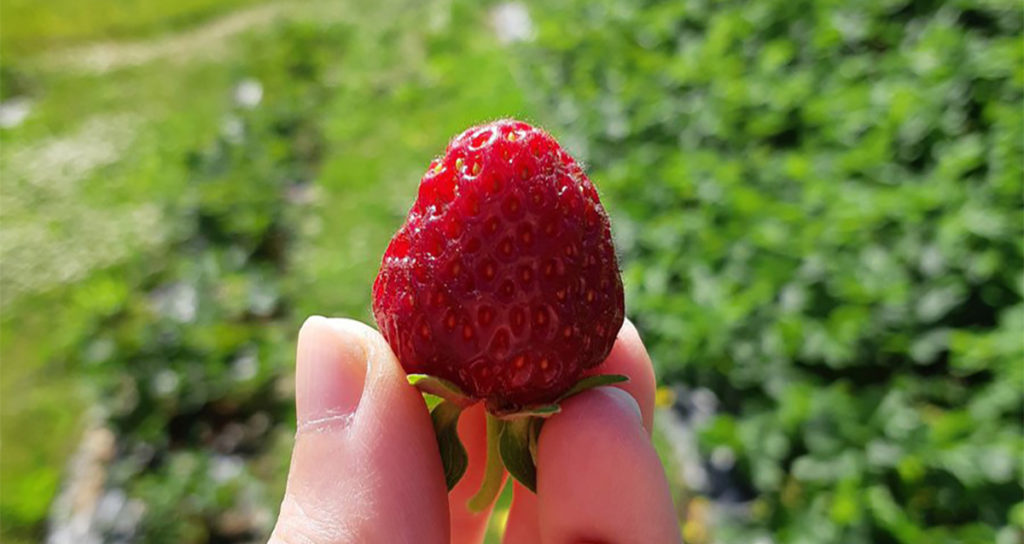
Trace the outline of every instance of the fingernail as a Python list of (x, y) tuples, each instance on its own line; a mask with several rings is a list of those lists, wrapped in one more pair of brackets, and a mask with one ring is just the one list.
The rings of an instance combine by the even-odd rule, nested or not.
[(368, 361), (363, 336), (345, 326), (345, 321), (314, 316), (307, 319), (300, 330), (297, 352), (296, 385), (296, 410), (299, 427), (312, 423), (336, 421), (346, 423), (358, 407), (366, 379)]
[(634, 415), (638, 424), (643, 425), (643, 416), (640, 408), (634, 397), (624, 390), (620, 388), (612, 386), (606, 386), (594, 389), (610, 398), (624, 410)]

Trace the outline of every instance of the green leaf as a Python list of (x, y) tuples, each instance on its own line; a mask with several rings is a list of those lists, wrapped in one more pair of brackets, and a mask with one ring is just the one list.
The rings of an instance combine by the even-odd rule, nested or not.
[(596, 375), (583, 378), (577, 382), (565, 393), (558, 399), (558, 402), (592, 388), (619, 383), (625, 382), (629, 380), (627, 376), (612, 374), (604, 374), (600, 375)]
[(457, 424), (463, 408), (449, 401), (444, 401), (437, 405), (430, 414), (432, 420), (445, 474), (447, 487), (450, 491), (461, 478), (465, 472), (468, 465), (468, 457), (466, 451), (459, 438), (457, 431)]
[(426, 406), (427, 404), (428, 411), (432, 411), (437, 405), (444, 401), (444, 399), (435, 395), (427, 393), (422, 394)]
[(472, 513), (479, 513), (491, 505), (502, 489), (502, 483), (503, 472), (499, 449), (499, 436), (503, 422), (490, 414), (486, 415), (487, 455), (484, 479), (478, 492), (468, 501), (467, 506)]
[(458, 405), (462, 408), (472, 405), (474, 401), (463, 392), (458, 386), (451, 382), (438, 377), (425, 374), (411, 374), (407, 376), (408, 383), (424, 393), (430, 394), (444, 399)]
[(511, 475), (531, 491), (536, 492), (536, 468), (534, 458), (530, 450), (531, 439), (530, 434), (535, 421), (540, 421), (533, 418), (519, 418), (503, 421), (499, 436), (499, 448), (504, 465)]

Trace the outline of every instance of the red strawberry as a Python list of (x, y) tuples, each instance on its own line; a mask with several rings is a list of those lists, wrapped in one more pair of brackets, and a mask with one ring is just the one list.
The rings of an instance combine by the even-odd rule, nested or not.
[(608, 220), (594, 187), (575, 160), (546, 132), (521, 121), (501, 120), (468, 129), (450, 142), (443, 158), (435, 159), (422, 179), (417, 200), (388, 247), (373, 288), (373, 312), (381, 330), (408, 373), (430, 374), (456, 384), (471, 398), (485, 400), (490, 411), (500, 414), (555, 401), (577, 381), (585, 370), (601, 363), (610, 351), (624, 316), (623, 292)]
[(585, 389), (625, 380), (622, 376), (603, 375), (580, 378), (585, 370), (599, 364), (608, 355), (623, 319), (623, 293), (607, 218), (593, 186), (577, 163), (546, 132), (515, 120), (502, 120), (468, 129), (450, 143), (443, 158), (435, 159), (421, 181), (418, 198), (385, 252), (373, 289), (373, 312), (382, 332), (417, 388), (444, 398), (431, 412), (448, 487), (454, 486), (466, 469), (467, 457), (457, 435), (457, 422), (463, 407), (483, 399), (488, 409), (488, 454), (484, 482), (468, 507), (476, 512), (490, 504), (501, 488), (502, 465), (529, 489), (535, 489), (536, 475), (533, 453), (544, 417), (557, 412), (559, 400)]

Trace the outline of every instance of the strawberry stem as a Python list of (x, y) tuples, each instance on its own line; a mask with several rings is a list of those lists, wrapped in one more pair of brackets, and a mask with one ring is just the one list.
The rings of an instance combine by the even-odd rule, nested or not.
[(499, 438), (502, 422), (488, 412), (486, 417), (487, 451), (486, 464), (484, 478), (478, 491), (467, 503), (468, 509), (474, 513), (479, 513), (491, 505), (500, 492), (504, 482), (504, 469), (499, 450)]
[(470, 398), (457, 386), (451, 382), (438, 377), (426, 374), (408, 374), (407, 379), (408, 383), (418, 389), (423, 393), (432, 395), (439, 397), (456, 405), (460, 408), (465, 408), (475, 403), (475, 400)]

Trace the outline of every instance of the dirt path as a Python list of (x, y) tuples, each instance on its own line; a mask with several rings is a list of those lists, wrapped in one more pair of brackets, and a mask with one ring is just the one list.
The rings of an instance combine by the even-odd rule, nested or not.
[(144, 64), (157, 60), (176, 62), (188, 62), (201, 59), (214, 60), (222, 58), (229, 49), (232, 39), (248, 30), (269, 25), (279, 19), (298, 18), (316, 13), (330, 17), (339, 11), (337, 5), (320, 0), (307, 1), (275, 2), (241, 9), (191, 28), (155, 38), (132, 41), (105, 41), (82, 45), (43, 54), (40, 60), (40, 66), (50, 70), (69, 70), (81, 73), (101, 74), (120, 69)]

